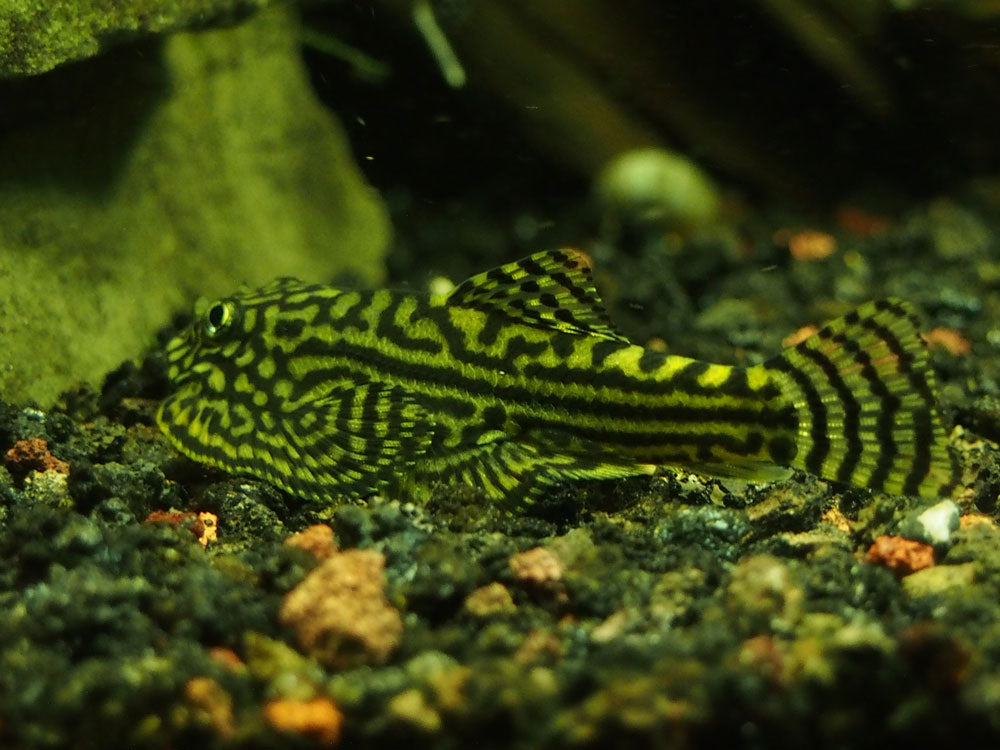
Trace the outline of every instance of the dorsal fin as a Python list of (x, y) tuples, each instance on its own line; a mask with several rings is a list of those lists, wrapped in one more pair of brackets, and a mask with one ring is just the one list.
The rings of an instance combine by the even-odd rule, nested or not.
[(501, 313), (515, 320), (538, 327), (547, 327), (562, 332), (591, 335), (609, 339), (626, 340), (614, 327), (594, 286), (589, 258), (581, 252), (571, 249), (561, 249), (541, 252), (476, 275), (459, 284), (447, 297), (447, 304)]

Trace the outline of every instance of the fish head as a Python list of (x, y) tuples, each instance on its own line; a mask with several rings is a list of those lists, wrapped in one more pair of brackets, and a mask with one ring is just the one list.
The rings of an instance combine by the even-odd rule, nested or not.
[(208, 392), (221, 393), (226, 390), (226, 384), (241, 373), (253, 374), (253, 369), (259, 367), (276, 354), (289, 351), (294, 346), (315, 313), (308, 303), (319, 288), (327, 298), (335, 291), (328, 287), (321, 288), (290, 278), (282, 278), (258, 289), (239, 292), (213, 301), (200, 300), (196, 303), (194, 322), (168, 342), (165, 352), (170, 382), (179, 387), (188, 387), (195, 384)]
[(322, 296), (328, 297), (337, 291), (326, 287), (317, 287), (284, 277), (256, 290), (243, 291), (209, 302), (198, 302), (194, 321), (166, 344), (167, 377), (175, 390), (161, 405), (156, 417), (161, 429), (179, 446), (192, 455), (207, 455), (208, 444), (236, 442), (233, 430), (257, 428), (262, 412), (279, 408), (282, 399), (277, 397), (289, 383), (284, 365), (288, 355), (309, 332), (308, 327), (320, 304), (314, 294), (322, 289)]

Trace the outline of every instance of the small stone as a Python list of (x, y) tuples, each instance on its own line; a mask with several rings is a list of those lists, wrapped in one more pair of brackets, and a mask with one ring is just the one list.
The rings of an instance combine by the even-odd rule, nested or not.
[(696, 594), (705, 583), (705, 573), (695, 566), (664, 572), (655, 584), (650, 595), (649, 604), (650, 614), (666, 627), (690, 610), (695, 600)]
[(610, 642), (622, 634), (625, 630), (630, 621), (629, 613), (623, 609), (613, 613), (591, 631), (591, 641), (595, 643), (606, 643)]
[(244, 635), (243, 644), (243, 652), (245, 659), (245, 669), (254, 679), (267, 684), (268, 694), (290, 700), (306, 701), (315, 698), (320, 694), (317, 686), (324, 681), (324, 669), (313, 660), (302, 654), (291, 645), (282, 640), (271, 638), (260, 633), (249, 632)]
[(330, 667), (345, 668), (373, 663), (383, 664), (399, 643), (403, 632), (401, 615), (385, 598), (384, 556), (376, 551), (352, 549), (334, 554), (310, 572), (284, 599), (279, 614), (281, 621), (295, 630), (300, 643), (310, 655)]
[(343, 714), (329, 698), (319, 697), (308, 700), (281, 699), (269, 701), (263, 708), (264, 719), (276, 730), (306, 736), (321, 745), (332, 746), (339, 739), (344, 718)]
[(218, 518), (215, 514), (208, 512), (199, 512), (197, 515), (197, 522), (193, 529), (197, 536), (199, 542), (203, 547), (207, 547), (209, 543), (217, 541)]
[(230, 648), (218, 646), (208, 649), (208, 656), (216, 663), (233, 672), (239, 671), (245, 668), (245, 664), (238, 654)]
[(765, 553), (744, 558), (733, 568), (731, 580), (727, 587), (729, 602), (734, 609), (747, 614), (768, 617), (775, 626), (788, 626), (798, 621), (802, 614), (802, 606), (805, 596), (787, 564), (779, 558)]
[(483, 618), (499, 616), (510, 614), (516, 611), (516, 606), (508, 588), (498, 582), (494, 582), (473, 590), (466, 598), (463, 605), (466, 612), (475, 617)]
[(440, 730), (442, 722), (440, 715), (427, 700), (421, 691), (414, 687), (395, 696), (388, 702), (387, 709), (389, 714), (399, 720), (417, 729), (429, 734)]
[(886, 632), (883, 624), (876, 620), (863, 617), (859, 617), (848, 621), (833, 634), (831, 644), (834, 648), (846, 650), (865, 650), (869, 649), (889, 653), (894, 647), (894, 641)]
[(17, 441), (5, 454), (4, 459), (6, 466), (14, 476), (23, 476), (31, 472), (43, 472), (51, 470), (57, 473), (64, 474), (69, 474), (69, 464), (51, 454), (47, 443), (44, 439), (36, 437)]
[(790, 253), (795, 260), (802, 261), (813, 261), (825, 259), (836, 251), (837, 244), (835, 239), (831, 234), (817, 230), (807, 229), (792, 233), (788, 237), (787, 242)]
[(942, 545), (950, 542), (952, 534), (960, 528), (960, 509), (952, 500), (944, 500), (921, 513), (917, 520), (920, 522), (926, 534), (927, 541), (935, 545)]
[(931, 349), (942, 349), (956, 356), (967, 355), (971, 353), (971, 342), (958, 331), (949, 328), (937, 327), (923, 334), (922, 337)]
[(839, 547), (845, 549), (851, 545), (840, 530), (827, 530), (822, 528), (818, 529), (795, 533), (784, 533), (775, 535), (774, 539), (783, 541), (790, 549), (802, 552), (812, 552), (827, 547)]
[(208, 512), (174, 511), (151, 511), (143, 522), (150, 524), (164, 524), (189, 528), (200, 544), (205, 548), (211, 542), (217, 541), (218, 516)]
[(196, 677), (189, 680), (185, 685), (184, 690), (185, 698), (205, 721), (212, 726), (216, 733), (223, 738), (229, 738), (235, 735), (237, 729), (231, 697), (225, 689), (214, 679), (207, 677)]
[(557, 582), (561, 580), (564, 570), (562, 562), (556, 554), (544, 547), (537, 547), (518, 553), (511, 557), (509, 562), (511, 570), (518, 581), (538, 585)]
[(558, 636), (554, 633), (545, 630), (535, 629), (528, 633), (524, 640), (512, 657), (513, 662), (523, 665), (531, 664), (540, 660), (544, 657), (558, 659), (564, 655), (563, 645)]
[(934, 550), (931, 545), (898, 536), (883, 535), (877, 538), (866, 553), (865, 561), (872, 564), (882, 565), (901, 577), (934, 565)]
[(55, 469), (50, 469), (42, 471), (34, 471), (25, 478), (24, 485), (25, 494), (33, 501), (59, 507), (71, 507), (72, 501), (68, 487), (68, 474)]
[(843, 512), (836, 508), (832, 508), (825, 513), (822, 517), (823, 521), (832, 525), (839, 531), (844, 534), (850, 534), (852, 530), (850, 520)]
[(977, 564), (972, 562), (955, 565), (938, 565), (917, 571), (905, 577), (902, 582), (904, 590), (912, 597), (919, 597), (937, 594), (950, 589), (970, 586), (974, 581), (977, 568)]
[(431, 675), (428, 680), (429, 687), (433, 690), (437, 705), (442, 711), (457, 712), (463, 709), (467, 704), (465, 689), (469, 680), (472, 675), (472, 671), (469, 667), (457, 665), (439, 671)]
[(326, 560), (337, 552), (337, 547), (332, 528), (325, 524), (314, 524), (287, 537), (285, 541), (286, 545), (300, 548), (308, 552), (318, 561)]
[(996, 522), (987, 515), (979, 513), (970, 513), (960, 517), (959, 522), (960, 529), (965, 530), (976, 528), (981, 528), (991, 532), (997, 532), (998, 528)]
[(904, 537), (936, 546), (942, 546), (950, 544), (953, 534), (960, 528), (960, 510), (957, 504), (950, 500), (944, 500), (922, 511), (918, 514), (908, 516), (901, 521), (899, 529), (900, 535)]

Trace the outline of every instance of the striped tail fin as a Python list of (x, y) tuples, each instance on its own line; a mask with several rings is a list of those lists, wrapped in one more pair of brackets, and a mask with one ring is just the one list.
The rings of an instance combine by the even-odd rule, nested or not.
[(896, 495), (940, 496), (949, 494), (957, 482), (957, 463), (947, 448), (947, 436), (937, 411), (934, 380), (913, 308), (898, 299), (871, 302), (825, 325), (817, 334), (792, 347), (764, 365), (794, 405), (798, 418), (797, 452), (790, 465), (831, 480)]

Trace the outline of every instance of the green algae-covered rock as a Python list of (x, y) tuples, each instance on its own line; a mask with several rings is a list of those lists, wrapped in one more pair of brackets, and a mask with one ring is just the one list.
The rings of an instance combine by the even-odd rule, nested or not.
[(259, 284), (280, 274), (320, 281), (344, 270), (365, 281), (378, 282), (389, 229), (386, 214), (374, 191), (361, 180), (339, 125), (314, 97), (298, 55), (295, 21), (284, 12), (268, 11), (232, 29), (180, 33), (157, 44), (121, 49), (110, 55), (19, 82), (16, 99), (27, 111), (17, 119), (10, 110), (0, 117), (0, 372), (0, 391), (6, 398), (51, 401), (59, 391), (79, 380), (96, 380), (126, 358), (135, 357), (154, 344), (154, 333), (199, 296), (225, 295), (243, 283)]
[(48, 71), (62, 63), (92, 57), (107, 45), (171, 30), (179, 29), (212, 21), (223, 21), (268, 4), (269, 0), (132, 0), (128, 2), (110, 3), (103, 0), (59, 0), (55, 2), (38, 2), (34, 0), (5, 0), (0, 9), (0, 77), (37, 74)]

